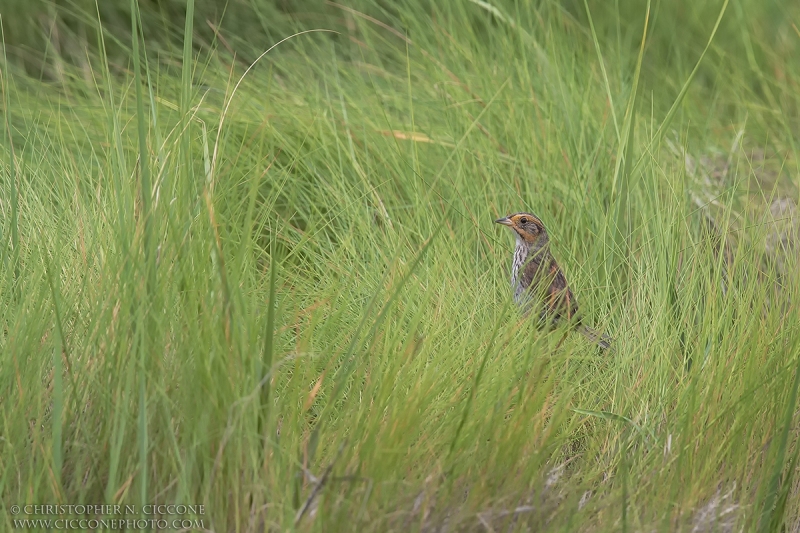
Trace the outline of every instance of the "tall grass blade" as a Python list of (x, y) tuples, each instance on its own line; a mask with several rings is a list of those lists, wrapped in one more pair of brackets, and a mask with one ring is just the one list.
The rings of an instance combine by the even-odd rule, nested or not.
[(42, 254), (45, 261), (46, 273), (53, 303), (53, 311), (56, 325), (57, 341), (53, 350), (53, 386), (52, 409), (52, 448), (53, 470), (56, 487), (56, 492), (61, 491), (63, 462), (63, 422), (62, 417), (64, 406), (63, 373), (62, 357), (69, 357), (63, 325), (62, 316), (59, 305), (60, 297), (56, 279), (53, 275), (52, 268), (46, 249)]
[(455, 450), (459, 438), (467, 419), (483, 375), (486, 363), (491, 352), (500, 327), (501, 321), (497, 319), (492, 334), (482, 357), (480, 365), (474, 379), (470, 393), (464, 406), (463, 411), (450, 444), (447, 459), (449, 460)]
[[(791, 461), (786, 460), (789, 450), (790, 435), (792, 430), (794, 416), (797, 410), (798, 400), (798, 394), (800, 390), (800, 356), (796, 342), (792, 352), (798, 361), (792, 386), (782, 423), (782, 427), (778, 439), (772, 475), (768, 486), (759, 521), (759, 533), (766, 533), (774, 531), (780, 531), (784, 516), (786, 499), (784, 495), (790, 491), (797, 457), (797, 448), (792, 455)], [(787, 470), (787, 465), (793, 468)]]
[(616, 115), (616, 111), (611, 91), (611, 89), (601, 48), (597, 35), (592, 15), (588, 4), (588, 0), (584, 0), (584, 5), (591, 32), (594, 47), (603, 78), (607, 98), (618, 143), (621, 141), (620, 136), (620, 131)]
[[(636, 108), (642, 64), (650, 20), (651, 1), (647, 1), (643, 31), (630, 93), (623, 123), (622, 134), (619, 140), (611, 191), (611, 197), (613, 204), (613, 222), (612, 231), (615, 253), (609, 255), (606, 264), (606, 279), (612, 279), (611, 274), (614, 269), (609, 268), (610, 264), (618, 265), (620, 261), (614, 261), (615, 255), (626, 266), (630, 267), (630, 172), (631, 166), (630, 161), (634, 144), (634, 132)], [(618, 270), (619, 275), (615, 278), (618, 284), (622, 282), (623, 276)]]
[(679, 107), (683, 101), (695, 76), (713, 41), (725, 13), (730, 0), (724, 0), (724, 1), (705, 47), (688, 77), (684, 83), (678, 95), (675, 99), (659, 127), (648, 143), (645, 149), (633, 167), (632, 172), (633, 173), (640, 169), (643, 162), (646, 157), (653, 157), (653, 152), (660, 143), (671, 123)]
[[(184, 28), (181, 73), (180, 112), (180, 130), (181, 168), (178, 174), (181, 181), (187, 185), (186, 192), (191, 191), (192, 171), (193, 167), (191, 153), (191, 136), (189, 131), (191, 105), (193, 90), (193, 70), (194, 66), (193, 55), (193, 38), (194, 0), (187, 0), (185, 24)], [(187, 197), (181, 200), (186, 201)]]
[(276, 257), (275, 246), (276, 235), (271, 241), (269, 295), (266, 322), (264, 332), (264, 343), (261, 369), (263, 374), (259, 378), (261, 385), (261, 398), (259, 422), (260, 426), (259, 435), (264, 437), (269, 423), (271, 390), (270, 377), (272, 369), (274, 346), (276, 299), (276, 287), (277, 271), (280, 264)]
[(19, 266), (18, 262), (20, 253), (19, 230), (19, 196), (17, 170), (17, 163), (15, 155), (13, 138), (10, 120), (11, 106), (10, 102), (9, 65), (6, 51), (4, 21), (0, 13), (0, 44), (3, 48), (3, 67), (0, 71), (0, 90), (2, 94), (2, 99), (5, 135), (3, 137), (7, 144), (6, 151), (8, 158), (7, 166), (9, 175), (11, 214), (9, 221), (10, 227), (10, 245), (11, 251), (10, 258), (7, 252), (9, 243), (3, 234), (7, 229), (4, 224), (0, 229), (0, 238), (2, 249), (0, 256), (7, 272), (13, 272), (11, 283), (14, 288), (13, 293), (16, 301), (20, 295), (18, 283), (19, 279)]
[(152, 310), (156, 279), (156, 260), (153, 248), (151, 196), (152, 190), (150, 178), (149, 155), (147, 147), (147, 128), (143, 94), (139, 47), (140, 31), (140, 17), (137, 0), (131, 0), (131, 28), (138, 139), (141, 213), (140, 218), (143, 229), (143, 263), (145, 275), (144, 283), (145, 287), (144, 296), (140, 300), (138, 319), (139, 355), (139, 405), (138, 428), (139, 458), (139, 504), (144, 505), (149, 501), (147, 484), (148, 472), (148, 457), (149, 441), (148, 436), (147, 375), (155, 334), (155, 322)]
[[(309, 457), (313, 457), (317, 445), (320, 432), (324, 425), (324, 417), (332, 407), (344, 388), (346, 383), (354, 368), (356, 357), (355, 353), (357, 345), (362, 340), (360, 334), (367, 322), (372, 316), (372, 310), (381, 292), (378, 288), (373, 295), (357, 327), (354, 331), (351, 341), (344, 353), (343, 358), (344, 362), (334, 374), (335, 384), (329, 396), (317, 423), (312, 431), (308, 441)], [(415, 272), (426, 252), (440, 232), (444, 225), (440, 225), (428, 239), (417, 253), (415, 258), (404, 275), (397, 284), (394, 290), (374, 321), (367, 336), (368, 338), (373, 337), (377, 329), (382, 323), (405, 284)], [(385, 272), (378, 287), (381, 287), (387, 278), (395, 261)]]

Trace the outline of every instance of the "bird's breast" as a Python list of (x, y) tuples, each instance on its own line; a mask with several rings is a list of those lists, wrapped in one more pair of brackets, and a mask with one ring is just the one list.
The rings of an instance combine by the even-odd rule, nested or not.
[(528, 247), (518, 240), (516, 248), (514, 253), (512, 265), (511, 284), (512, 291), (515, 302), (519, 304), (526, 288), (523, 285), (521, 281), (521, 273), (528, 255)]

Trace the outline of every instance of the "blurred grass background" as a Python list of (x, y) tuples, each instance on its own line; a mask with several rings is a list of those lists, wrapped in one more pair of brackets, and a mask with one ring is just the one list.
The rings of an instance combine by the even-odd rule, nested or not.
[[(12, 0), (3, 3), (0, 331), (0, 484), (4, 528), (17, 527), (9, 506), (35, 503), (205, 504), (188, 529), (222, 531), (530, 531), (799, 531), (798, 430), (798, 147), (800, 8), (794, 2), (490, 1), (234, 1), (45, 2)], [(512, 309), (508, 279), (513, 242), (491, 220), (519, 209), (534, 211), (546, 222), (558, 257), (590, 323), (616, 337), (615, 349), (604, 354), (577, 335), (535, 330)]]

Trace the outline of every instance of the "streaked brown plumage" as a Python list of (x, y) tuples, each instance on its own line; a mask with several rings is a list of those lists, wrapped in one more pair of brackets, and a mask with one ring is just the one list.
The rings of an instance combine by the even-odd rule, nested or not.
[(604, 349), (610, 348), (611, 338), (582, 324), (578, 315), (578, 305), (563, 273), (550, 251), (548, 234), (541, 220), (531, 213), (515, 213), (494, 222), (509, 227), (515, 235), (516, 243), (512, 265), (511, 285), (515, 302), (527, 314), (539, 303), (541, 310), (540, 317), (545, 324), (562, 320), (574, 322), (577, 330)]

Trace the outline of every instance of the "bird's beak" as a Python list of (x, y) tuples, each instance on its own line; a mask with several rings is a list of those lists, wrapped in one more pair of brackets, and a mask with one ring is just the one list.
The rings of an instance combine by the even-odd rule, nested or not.
[(504, 217), (499, 219), (495, 220), (495, 223), (500, 224), (505, 226), (509, 226), (513, 225), (512, 221), (507, 217)]

